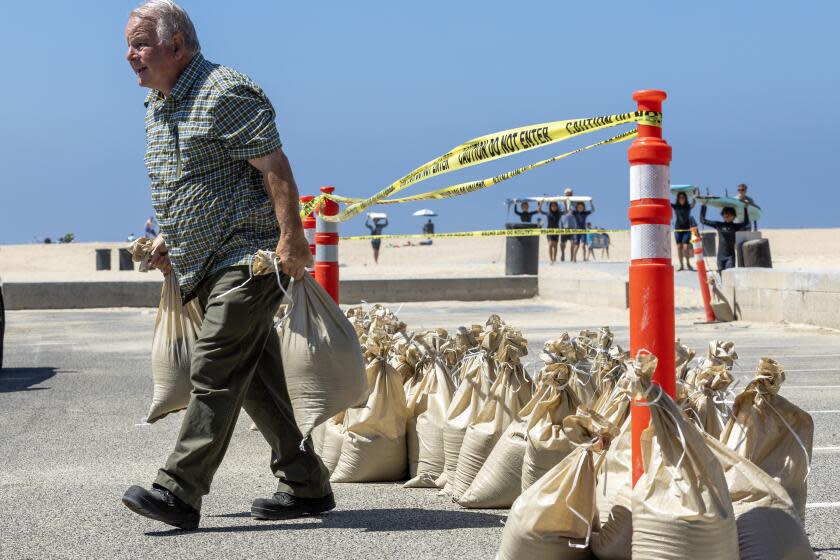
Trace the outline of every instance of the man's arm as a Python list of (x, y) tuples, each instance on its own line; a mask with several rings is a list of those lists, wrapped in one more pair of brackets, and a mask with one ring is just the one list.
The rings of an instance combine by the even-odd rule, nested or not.
[(706, 214), (707, 206), (704, 204), (702, 204), (700, 210), (700, 222), (705, 225), (715, 228), (719, 228), (720, 222), (712, 221), (706, 219)]
[(742, 231), (751, 229), (751, 223), (749, 215), (749, 208), (751, 204), (749, 201), (745, 201), (744, 211), (743, 213), (743, 217), (738, 229)]
[(299, 213), (299, 195), (289, 161), (281, 148), (267, 155), (247, 160), (263, 174), (266, 191), (272, 202), (281, 233), (276, 252), (283, 272), (298, 281), (305, 272), (305, 267), (313, 267), (313, 261), (308, 242), (305, 237)]

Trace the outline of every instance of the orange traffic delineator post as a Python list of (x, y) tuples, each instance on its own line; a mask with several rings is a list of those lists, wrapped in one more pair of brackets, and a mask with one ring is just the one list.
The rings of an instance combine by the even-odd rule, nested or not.
[[(321, 218), (322, 215), (329, 216), (337, 215), (340, 209), (337, 203), (325, 198), (316, 208), (315, 261), (315, 279), (335, 301), (339, 304), (339, 274), (338, 251), (339, 235), (337, 222), (326, 221)], [(319, 188), (322, 193), (330, 194), (334, 192), (334, 187), (329, 186)]]
[[(670, 164), (672, 157), (672, 149), (663, 138), (662, 127), (638, 124), (638, 136), (627, 152), (630, 165), (630, 202), (629, 217), (631, 225), (631, 261), (629, 270), (630, 320), (630, 355), (635, 357), (640, 350), (648, 351), (657, 357), (657, 368), (652, 379), (670, 396), (675, 396), (675, 346), (674, 273), (671, 258)], [(648, 408), (634, 402), (631, 411), (632, 433), (632, 472), (634, 485), (643, 472), (640, 437), (651, 421)], [(660, 112), (667, 93), (659, 90), (643, 90), (632, 93), (640, 111)]]
[(692, 227), (691, 230), (695, 259), (695, 266), (697, 271), (705, 312), (707, 323), (716, 322), (716, 316), (711, 305), (711, 297), (703, 252), (702, 239), (699, 235), (696, 227)]
[[(305, 237), (309, 245), (310, 251), (314, 259), (316, 255), (316, 243), (315, 239), (316, 225), (316, 219), (313, 211), (302, 219), (302, 224)], [(304, 206), (316, 198), (312, 195), (299, 196), (301, 206)]]

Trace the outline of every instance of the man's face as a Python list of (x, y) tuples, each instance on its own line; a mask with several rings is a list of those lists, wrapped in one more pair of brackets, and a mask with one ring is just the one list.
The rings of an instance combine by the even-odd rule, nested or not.
[(128, 22), (125, 31), (125, 35), (128, 46), (126, 57), (137, 77), (138, 85), (167, 93), (171, 90), (178, 78), (180, 67), (177, 54), (173, 47), (161, 43), (158, 38), (154, 21), (133, 17)]
[(523, 202), (521, 206), (522, 210), (524, 211), (528, 211), (529, 209), (529, 203), (525, 202)]
[(739, 197), (743, 197), (746, 196), (747, 189), (744, 187), (740, 187), (742, 188), (738, 188), (738, 193)]
[(722, 214), (723, 221), (727, 223), (732, 223), (735, 217), (734, 213), (726, 212)]

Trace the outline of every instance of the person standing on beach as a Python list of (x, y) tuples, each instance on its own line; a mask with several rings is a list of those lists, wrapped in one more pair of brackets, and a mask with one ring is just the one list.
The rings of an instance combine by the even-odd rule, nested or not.
[[(538, 212), (546, 216), (547, 224), (547, 228), (552, 229), (560, 228), (560, 222), (562, 217), (565, 213), (560, 207), (557, 201), (550, 201), (547, 213), (543, 209), (541, 200), (538, 205)], [(547, 237), (550, 262), (552, 265), (556, 262), (558, 245), (559, 239), (559, 235), (548, 234)]]
[[(590, 210), (586, 210), (585, 202), (577, 202), (575, 206), (575, 210), (571, 212), (574, 219), (574, 229), (579, 230), (586, 230), (588, 216), (595, 212), (594, 203), (590, 202)], [(583, 260), (588, 261), (586, 245), (586, 233), (575, 233), (573, 236), (573, 241), (571, 249), (571, 261), (576, 263), (577, 257), (577, 253), (581, 246), (583, 246)]]
[(299, 215), (298, 190), (276, 128), (274, 109), (263, 91), (244, 74), (204, 59), (194, 27), (187, 13), (171, 0), (148, 0), (130, 13), (125, 32), (128, 48), (126, 57), (141, 87), (148, 88), (145, 123), (147, 142), (145, 161), (151, 181), (152, 200), (161, 229), (153, 244), (152, 265), (165, 273), (174, 270), (184, 302), (197, 298), (204, 312), (203, 325), (196, 341), (191, 363), (192, 393), (174, 449), (150, 489), (132, 485), (123, 495), (123, 503), (134, 513), (184, 529), (197, 529), (202, 501), (225, 454), (241, 408), (247, 411), (271, 447), (270, 469), (278, 480), (278, 490), (271, 498), (254, 500), (250, 514), (258, 519), (285, 519), (332, 510), (335, 506), (327, 471), (308, 438), (300, 448), (302, 436), (295, 422), (283, 374), (279, 339), (272, 322), (283, 295), (273, 274), (249, 279), (252, 256), (260, 249), (277, 251), (284, 283), (301, 278), (312, 260)]
[[(748, 188), (746, 184), (742, 183), (737, 186), (737, 198), (743, 202), (760, 209), (759, 205), (756, 205), (754, 201), (751, 197), (747, 195), (747, 190)], [(758, 231), (757, 221), (753, 221), (753, 231)], [(747, 212), (746, 208), (744, 212)], [(749, 221), (749, 219), (746, 220)]]
[(693, 271), (691, 264), (693, 249), (691, 241), (691, 229), (692, 225), (691, 212), (695, 205), (697, 199), (693, 199), (689, 204), (686, 192), (678, 192), (675, 203), (671, 203), (675, 219), (674, 230), (674, 235), (677, 246), (677, 250), (680, 266), (678, 271), (686, 270), (682, 260), (685, 260), (688, 270)]
[(531, 223), (532, 217), (538, 213), (538, 211), (530, 211), (530, 207), (529, 202), (523, 201), (520, 205), (519, 210), (514, 203), (514, 213), (518, 215), (522, 223)]
[[(374, 218), (371, 225), (370, 218), (366, 219), (365, 225), (370, 231), (370, 235), (382, 235), (382, 231), (389, 225), (388, 218)], [(381, 239), (372, 239), (371, 242), (375, 264), (378, 264), (378, 258), (381, 245)]]
[(706, 205), (701, 205), (700, 218), (701, 223), (717, 230), (718, 237), (717, 263), (719, 272), (735, 266), (735, 250), (736, 232), (750, 229), (750, 225), (747, 211), (750, 204), (747, 200), (742, 223), (735, 223), (736, 212), (734, 208), (730, 207), (726, 207), (721, 210), (723, 221), (714, 221), (706, 219)]

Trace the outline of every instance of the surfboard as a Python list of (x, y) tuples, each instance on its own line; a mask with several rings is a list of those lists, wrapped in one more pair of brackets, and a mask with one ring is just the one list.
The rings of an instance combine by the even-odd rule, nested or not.
[[(717, 208), (731, 207), (735, 209), (736, 213), (736, 221), (739, 222), (743, 221), (743, 216), (745, 205), (742, 201), (736, 198), (732, 197), (704, 196), (697, 196), (697, 199), (703, 204)], [(749, 215), (750, 221), (756, 221), (762, 218), (762, 210), (758, 207), (754, 205), (750, 205), (749, 210)]]
[(685, 192), (687, 196), (691, 197), (699, 195), (699, 188), (693, 185), (683, 184), (676, 185), (672, 184), (669, 189), (674, 196), (680, 192)]
[(387, 215), (386, 213), (376, 212), (371, 212), (367, 214), (369, 218), (374, 220), (379, 219), (387, 219)]

